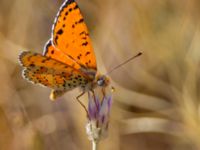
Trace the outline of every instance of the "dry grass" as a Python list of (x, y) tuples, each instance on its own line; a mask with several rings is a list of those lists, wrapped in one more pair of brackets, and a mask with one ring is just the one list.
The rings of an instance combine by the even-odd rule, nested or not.
[[(143, 56), (110, 74), (112, 79), (112, 83), (116, 88), (114, 95), (114, 104), (111, 117), (110, 132), (110, 137), (100, 143), (100, 149), (111, 150), (166, 150), (196, 150), (200, 149), (200, 113), (199, 100), (200, 98), (199, 89), (200, 31), (199, 16), (200, 18), (200, 2), (197, 0), (185, 0), (181, 1), (177, 0), (154, 0), (150, 1), (144, 0), (125, 0), (121, 1), (111, 0), (104, 1), (98, 0), (77, 0), (90, 30), (91, 36), (97, 57), (99, 71), (104, 73), (117, 64), (125, 60), (139, 51), (143, 51)], [(65, 95), (61, 100), (54, 103), (48, 100), (49, 89), (30, 84), (21, 77), (21, 68), (18, 62), (18, 55), (21, 50), (29, 50), (37, 52), (42, 52), (44, 43), (50, 38), (51, 27), (56, 13), (63, 0), (16, 0), (9, 1), (5, 0), (1, 0), (0, 5), (0, 122), (0, 149), (7, 150), (59, 150), (66, 149), (75, 150), (84, 149), (82, 150), (90, 149), (90, 143), (86, 139), (85, 129), (84, 126), (86, 121), (83, 109), (75, 102), (75, 97), (79, 92), (76, 90)]]

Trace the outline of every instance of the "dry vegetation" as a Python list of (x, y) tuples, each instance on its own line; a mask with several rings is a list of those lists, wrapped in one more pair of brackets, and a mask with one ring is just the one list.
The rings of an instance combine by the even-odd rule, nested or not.
[[(111, 74), (112, 82), (116, 89), (111, 117), (109, 137), (100, 143), (100, 149), (111, 150), (196, 150), (200, 149), (200, 96), (199, 92), (200, 76), (199, 68), (200, 52), (200, 27), (199, 23), (200, 11), (200, 0), (126, 0), (77, 0), (83, 13), (91, 35), (97, 58), (99, 71), (104, 73), (117, 64), (125, 60), (139, 51), (143, 51), (143, 56), (121, 68)], [(22, 68), (18, 62), (18, 56), (21, 50), (29, 50), (42, 53), (44, 43), (50, 38), (51, 27), (56, 13), (63, 0), (0, 0), (0, 7), (0, 121), (0, 149), (5, 150), (86, 150), (90, 149), (90, 144), (85, 133), (85, 125), (86, 121), (84, 111), (78, 104), (75, 99), (79, 92), (78, 90), (68, 93), (60, 100), (55, 102), (51, 102), (48, 97), (50, 90), (39, 86), (33, 85), (24, 80), (21, 75)], [(87, 101), (86, 96), (82, 101)]]

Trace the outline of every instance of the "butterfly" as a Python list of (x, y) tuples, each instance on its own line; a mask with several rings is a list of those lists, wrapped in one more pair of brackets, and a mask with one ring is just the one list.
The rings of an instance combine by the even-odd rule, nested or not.
[(97, 71), (97, 67), (96, 60), (94, 52), (89, 35), (88, 30), (80, 10), (75, 0), (66, 0), (62, 5), (55, 19), (54, 24), (52, 28), (52, 34), (50, 39), (45, 45), (43, 54), (27, 51), (23, 51), (19, 56), (19, 60), (21, 64), (24, 68), (23, 73), (24, 78), (33, 83), (42, 85), (48, 87), (52, 89), (50, 96), (50, 99), (54, 100), (61, 96), (68, 91), (73, 89), (79, 87), (84, 91), (78, 97), (82, 96), (86, 91), (92, 91), (96, 86), (104, 87), (108, 86), (109, 82), (109, 78), (105, 75), (100, 75)]

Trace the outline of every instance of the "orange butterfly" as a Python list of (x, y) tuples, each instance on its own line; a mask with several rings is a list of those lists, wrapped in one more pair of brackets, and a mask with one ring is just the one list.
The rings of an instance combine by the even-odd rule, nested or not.
[(101, 75), (97, 74), (97, 68), (95, 56), (91, 43), (88, 31), (82, 15), (79, 8), (77, 4), (74, 0), (69, 0), (64, 2), (59, 11), (54, 23), (52, 31), (52, 36), (45, 46), (43, 55), (33, 52), (25, 51), (20, 54), (19, 59), (22, 65), (25, 69), (23, 71), (24, 78), (34, 83), (38, 83), (45, 86), (50, 87), (52, 90), (50, 97), (53, 100), (62, 95), (66, 92), (77, 87), (81, 87), (83, 93), (77, 97), (77, 99), (87, 91), (92, 91), (97, 86), (105, 87), (109, 84), (109, 80), (105, 75)]

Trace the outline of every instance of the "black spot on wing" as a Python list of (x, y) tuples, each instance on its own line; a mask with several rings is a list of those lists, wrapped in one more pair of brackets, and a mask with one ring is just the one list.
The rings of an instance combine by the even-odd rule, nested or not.
[(54, 50), (53, 51), (52, 49), (51, 54), (54, 54)]
[(89, 51), (85, 53), (85, 56), (89, 55), (91, 53)]
[(77, 56), (77, 60), (78, 58), (80, 60), (82, 56), (82, 54), (81, 54)]
[(87, 46), (88, 44), (87, 40), (85, 43), (82, 43), (82, 46)]
[(65, 80), (62, 86), (65, 87), (66, 86), (66, 82)]
[(74, 10), (79, 8), (77, 4), (76, 4), (74, 8), (73, 7)]
[(82, 18), (77, 22), (79, 23), (83, 23), (84, 21), (84, 19)]
[(40, 62), (45, 63), (46, 61), (46, 59), (44, 59)]
[(57, 32), (57, 34), (61, 35), (62, 33), (63, 35), (63, 30), (61, 29), (60, 28)]
[(47, 61), (48, 61), (52, 58), (49, 57), (44, 59), (40, 62), (45, 63)]
[(65, 13), (66, 17), (68, 15), (68, 11), (66, 11)]
[(30, 67), (35, 67), (35, 64), (30, 64)]
[(86, 31), (82, 31), (79, 35), (83, 35), (85, 32)]
[(80, 34), (79, 32), (79, 35), (83, 35), (88, 36), (89, 34), (84, 31), (83, 30)]
[(58, 36), (59, 35), (56, 35), (55, 40), (55, 44), (57, 44)]
[(72, 28), (76, 28), (74, 27), (79, 24), (84, 22), (83, 18), (79, 19), (81, 20), (75, 22), (72, 26)]
[(68, 87), (71, 88), (71, 84), (69, 83), (68, 82)]

